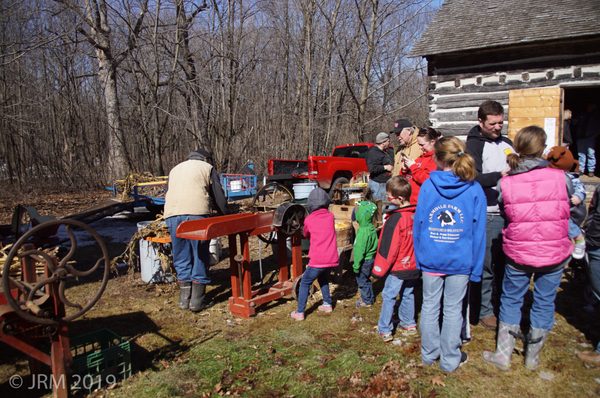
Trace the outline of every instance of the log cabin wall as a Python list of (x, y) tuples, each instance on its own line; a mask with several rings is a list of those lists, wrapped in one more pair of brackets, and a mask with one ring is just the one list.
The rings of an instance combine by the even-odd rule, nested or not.
[(589, 65), (580, 65), (554, 68), (550, 67), (525, 69), (503, 72), (471, 73), (435, 75), (429, 77), (429, 117), (433, 127), (440, 130), (444, 135), (451, 135), (465, 137), (469, 129), (477, 123), (477, 111), (481, 103), (486, 100), (494, 100), (500, 102), (505, 108), (505, 123), (503, 132), (508, 134), (510, 117), (509, 90), (515, 90), (537, 88), (600, 85), (600, 62)]

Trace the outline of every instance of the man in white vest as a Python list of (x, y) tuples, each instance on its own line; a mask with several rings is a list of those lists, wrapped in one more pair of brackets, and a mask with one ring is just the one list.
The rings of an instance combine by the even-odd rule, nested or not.
[(220, 214), (227, 214), (227, 202), (217, 173), (212, 164), (212, 157), (210, 153), (202, 148), (191, 152), (187, 160), (177, 165), (170, 171), (168, 181), (168, 189), (165, 199), (164, 216), (171, 237), (173, 261), (177, 276), (180, 289), (179, 307), (197, 312), (203, 308), (206, 286), (211, 282), (208, 274), (209, 256), (209, 241), (204, 241), (181, 239), (176, 236), (177, 226), (184, 221), (201, 219), (210, 216), (214, 209)]

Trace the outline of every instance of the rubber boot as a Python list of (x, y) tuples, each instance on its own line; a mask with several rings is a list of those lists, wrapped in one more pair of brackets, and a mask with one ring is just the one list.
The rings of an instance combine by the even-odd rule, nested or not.
[(548, 335), (549, 331), (543, 329), (531, 328), (529, 333), (527, 337), (527, 343), (525, 355), (525, 365), (527, 369), (531, 370), (535, 370), (539, 365), (539, 356), (546, 339)]
[(193, 282), (191, 290), (191, 298), (189, 306), (190, 311), (197, 312), (201, 311), (204, 308), (203, 301), (204, 303), (206, 285)]
[(192, 283), (190, 282), (180, 282), (179, 285), (180, 291), (179, 304), (179, 308), (183, 309), (187, 309), (189, 308), (192, 285)]
[(483, 358), (485, 361), (490, 363), (502, 370), (508, 370), (510, 367), (511, 356), (515, 346), (515, 337), (518, 336), (520, 330), (519, 325), (512, 325), (501, 322), (499, 324), (497, 343), (497, 347), (495, 352), (483, 351)]

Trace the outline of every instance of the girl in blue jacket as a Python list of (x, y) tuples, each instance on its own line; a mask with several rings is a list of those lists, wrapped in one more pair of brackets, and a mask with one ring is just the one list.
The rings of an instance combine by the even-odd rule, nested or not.
[[(435, 153), (434, 157), (440, 171), (433, 171), (419, 193), (414, 221), (414, 244), (417, 267), (422, 271), (423, 287), (423, 301), (421, 313), (420, 328), (422, 339), (422, 361), (424, 365), (431, 365), (439, 358), (441, 370), (451, 372), (467, 361), (467, 354), (460, 351), (461, 341), (461, 330), (463, 322), (462, 305), (469, 281), (479, 282), (481, 278), (485, 246), (486, 206), (486, 198), (480, 185), (474, 181), (476, 174), (474, 159), (466, 152), (465, 144), (456, 137), (445, 137), (436, 142), (434, 149)], [(443, 299), (443, 316), (441, 330), (439, 324)]]

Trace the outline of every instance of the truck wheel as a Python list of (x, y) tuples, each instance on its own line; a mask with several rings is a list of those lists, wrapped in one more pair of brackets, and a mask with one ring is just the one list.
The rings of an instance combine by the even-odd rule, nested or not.
[(349, 182), (348, 178), (344, 177), (337, 177), (332, 183), (330, 187), (329, 192), (330, 194), (334, 192), (333, 191), (337, 189), (341, 189), (342, 185), (344, 184), (348, 184)]

